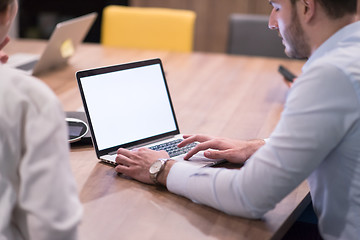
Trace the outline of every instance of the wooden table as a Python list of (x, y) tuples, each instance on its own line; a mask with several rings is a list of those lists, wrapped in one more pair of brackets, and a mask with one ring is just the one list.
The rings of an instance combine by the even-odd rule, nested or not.
[[(180, 128), (183, 133), (201, 133), (243, 139), (268, 137), (278, 122), (288, 90), (277, 71), (278, 65), (282, 63), (295, 73), (300, 74), (303, 61), (253, 57), (231, 56), (224, 54), (192, 53), (177, 53), (108, 48), (95, 44), (84, 44), (79, 47), (77, 52), (66, 67), (39, 76), (57, 95), (66, 111), (78, 110), (82, 105), (74, 73), (79, 70), (158, 57), (162, 59)], [(185, 198), (169, 193), (166, 189), (147, 185), (118, 176), (111, 166), (99, 163), (91, 146), (72, 148), (70, 153), (71, 165), (77, 182), (80, 198), (84, 208), (83, 220), (79, 230), (80, 239), (88, 240), (111, 239), (261, 239), (278, 239), (282, 237), (309, 202), (309, 191), (305, 181), (278, 204), (276, 208), (266, 214), (262, 220), (250, 220), (228, 215), (214, 209), (194, 203)], [(5, 50), (9, 53), (23, 52), (40, 53), (44, 47), (44, 42), (18, 40), (11, 43)]]

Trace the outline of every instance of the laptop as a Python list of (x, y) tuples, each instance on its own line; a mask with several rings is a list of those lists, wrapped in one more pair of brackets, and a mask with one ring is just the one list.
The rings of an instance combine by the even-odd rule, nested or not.
[[(76, 74), (78, 84), (89, 126), (95, 151), (98, 159), (106, 163), (115, 164), (116, 152), (119, 148), (125, 148), (130, 149), (142, 147), (148, 147), (156, 150), (163, 149), (167, 151), (172, 159), (182, 161), (185, 154), (189, 149), (185, 148), (177, 148), (176, 144), (183, 140), (182, 139), (164, 73), (163, 67), (160, 59), (152, 59), (148, 60), (79, 71)], [(225, 161), (205, 158), (203, 152), (200, 152), (188, 160), (195, 165), (204, 166), (210, 166)], [(175, 150), (166, 150), (173, 144), (175, 144)], [(186, 146), (189, 148), (195, 147), (193, 146)]]
[(12, 55), (9, 60), (8, 64), (13, 67), (23, 70), (29, 74), (36, 75), (49, 70), (65, 65), (70, 57), (73, 56), (78, 45), (83, 41), (94, 22), (98, 14), (94, 12), (86, 15), (62, 22), (58, 23), (55, 28), (47, 44), (45, 49), (41, 55), (28, 54), (20, 53)]

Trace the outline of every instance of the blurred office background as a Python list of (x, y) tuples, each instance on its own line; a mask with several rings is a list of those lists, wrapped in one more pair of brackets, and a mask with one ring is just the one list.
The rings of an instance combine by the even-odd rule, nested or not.
[(14, 26), (11, 34), (13, 37), (28, 38), (35, 38), (48, 39), (56, 23), (71, 18), (95, 11), (99, 13), (98, 18), (88, 35), (85, 41), (94, 42), (99, 42), (100, 36), (101, 13), (104, 7), (111, 4), (133, 6), (158, 7), (181, 9), (187, 9), (195, 11), (197, 16), (196, 21), (194, 41), (194, 51), (226, 52), (227, 37), (228, 31), (228, 19), (231, 13), (246, 13), (269, 14), (271, 8), (266, 0), (166, 0), (86, 0), (88, 1), (74, 0), (51, 1), (45, 0), (19, 0), (19, 12), (17, 22)]
[[(108, 5), (117, 5), (151, 7), (158, 7), (194, 10), (197, 16), (195, 28), (194, 45), (194, 51), (221, 52), (226, 52), (227, 49), (229, 16), (234, 13), (256, 14), (267, 15), (271, 12), (271, 7), (266, 0), (86, 0), (88, 1), (74, 0), (48, 1), (47, 0), (19, 0), (19, 13), (15, 23), (11, 32), (11, 37), (48, 39), (56, 23), (94, 11), (99, 13), (99, 17), (90, 31), (85, 41), (90, 42), (99, 42), (100, 38), (101, 15), (104, 7)], [(360, 5), (358, 8), (360, 13)]]

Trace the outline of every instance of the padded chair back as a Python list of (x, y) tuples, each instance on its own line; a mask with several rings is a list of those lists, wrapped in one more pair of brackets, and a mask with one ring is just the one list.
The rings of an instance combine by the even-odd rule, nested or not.
[(186, 10), (159, 8), (153, 8), (131, 7), (111, 5), (104, 8), (101, 31), (101, 42), (103, 45), (130, 48), (177, 51), (186, 52), (191, 52), (193, 49), (194, 27), (196, 15), (193, 11)]
[(281, 39), (278, 35), (277, 31), (268, 29), (268, 23), (269, 17), (264, 15), (233, 14), (229, 17), (229, 30), (228, 45), (227, 52), (230, 54), (236, 54), (256, 56), (274, 57), (283, 58), (288, 58), (284, 52), (284, 47)]

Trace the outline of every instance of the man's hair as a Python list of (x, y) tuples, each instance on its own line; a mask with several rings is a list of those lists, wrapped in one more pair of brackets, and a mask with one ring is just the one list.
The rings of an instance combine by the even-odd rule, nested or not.
[[(326, 12), (328, 16), (334, 19), (336, 19), (344, 16), (347, 14), (355, 14), (357, 10), (357, 0), (315, 0), (320, 3)], [(298, 0), (291, 0), (292, 4), (296, 4), (294, 3)]]
[(0, 12), (3, 12), (7, 10), (8, 6), (9, 5), (15, 1), (13, 0), (0, 0)]

